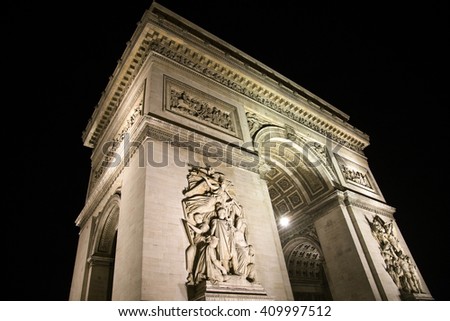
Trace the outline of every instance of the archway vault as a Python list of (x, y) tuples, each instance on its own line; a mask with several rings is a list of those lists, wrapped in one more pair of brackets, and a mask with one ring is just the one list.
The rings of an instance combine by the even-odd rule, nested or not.
[(314, 233), (307, 236), (298, 237), (290, 241), (283, 247), (283, 251), (286, 261), (292, 289), (295, 300), (331, 300), (331, 296), (325, 272), (324, 259), (320, 246)]
[[(309, 208), (334, 191), (337, 180), (336, 175), (329, 159), (326, 147), (299, 136), (287, 133), (286, 129), (276, 126), (267, 126), (260, 129), (254, 136), (255, 149), (259, 152), (260, 158), (271, 168), (263, 175), (267, 183), (275, 217), (278, 222), (283, 218), (289, 221), (290, 230), (303, 230), (313, 223), (305, 215)], [(282, 244), (288, 243), (289, 238), (283, 238), (286, 229), (279, 227)]]
[(314, 142), (309, 141), (302, 137), (287, 132), (285, 128), (274, 126), (267, 126), (260, 129), (254, 137), (255, 147), (263, 161), (271, 168), (264, 175), (267, 184), (278, 229), (289, 276), (295, 299), (303, 300), (324, 300), (331, 299), (326, 275), (324, 259), (317, 234), (314, 227), (314, 219), (310, 214), (310, 208), (319, 203), (334, 191), (337, 179), (328, 157), (326, 147)]

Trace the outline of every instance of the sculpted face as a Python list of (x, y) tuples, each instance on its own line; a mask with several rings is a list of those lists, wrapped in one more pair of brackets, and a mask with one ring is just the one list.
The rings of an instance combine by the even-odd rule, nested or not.
[(194, 217), (194, 219), (197, 224), (202, 223), (203, 219), (202, 220), (202, 215), (200, 214), (195, 214)]
[(219, 208), (218, 211), (218, 217), (221, 219), (225, 219), (226, 215), (226, 210), (223, 208)]

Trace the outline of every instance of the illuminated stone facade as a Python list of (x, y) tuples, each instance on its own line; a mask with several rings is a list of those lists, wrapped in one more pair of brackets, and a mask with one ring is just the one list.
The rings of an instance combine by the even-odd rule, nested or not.
[[(85, 206), (76, 221), (80, 235), (69, 300), (377, 300), (432, 299), (394, 219), (395, 209), (387, 204), (371, 172), (363, 150), (369, 143), (369, 137), (348, 123), (348, 116), (323, 100), (204, 30), (154, 2), (144, 14), (83, 133), (83, 143), (92, 149), (92, 169)], [(374, 233), (374, 222), (389, 223), (398, 246), (414, 271), (415, 285), (408, 286), (398, 280), (403, 278), (400, 270), (392, 272), (378, 234)]]

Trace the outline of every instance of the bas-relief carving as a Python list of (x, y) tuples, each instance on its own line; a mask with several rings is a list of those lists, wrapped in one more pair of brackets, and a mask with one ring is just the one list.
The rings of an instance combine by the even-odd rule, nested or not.
[(335, 156), (339, 164), (340, 169), (343, 176), (346, 181), (352, 183), (370, 190), (375, 192), (374, 184), (368, 170), (348, 160), (346, 160), (339, 155), (335, 154)]
[(207, 102), (199, 100), (199, 99), (191, 95), (185, 91), (178, 90), (174, 88), (171, 88), (170, 93), (170, 100), (169, 109), (177, 113), (194, 117), (202, 121), (209, 122), (230, 131), (235, 132), (235, 130), (230, 118), (230, 114), (225, 112), (214, 106), (210, 106)]
[(209, 95), (165, 75), (164, 83), (166, 94), (165, 109), (171, 112), (209, 126), (236, 137), (241, 138), (236, 107), (232, 106)]
[(254, 265), (254, 248), (248, 241), (247, 223), (243, 208), (236, 199), (232, 190), (233, 183), (222, 174), (211, 167), (202, 167), (192, 166), (187, 176), (188, 185), (183, 192), (185, 197), (182, 202), (184, 210), (184, 217), (183, 221), (190, 244), (186, 250), (187, 285), (195, 285), (207, 280), (214, 284), (227, 281), (234, 275), (253, 283), (257, 280)]
[(250, 134), (250, 137), (254, 137), (255, 133), (261, 128), (266, 125), (269, 125), (270, 123), (262, 118), (258, 115), (254, 113), (250, 112), (246, 112), (246, 116)]
[(352, 169), (345, 165), (341, 165), (341, 170), (344, 177), (347, 180), (370, 189), (373, 189), (368, 177), (368, 175), (359, 171)]
[(425, 293), (422, 288), (416, 269), (409, 256), (405, 254), (399, 243), (399, 241), (395, 235), (393, 221), (385, 222), (377, 214), (372, 221), (368, 220), (373, 236), (378, 242), (381, 254), (385, 263), (385, 268), (401, 292), (408, 293)]

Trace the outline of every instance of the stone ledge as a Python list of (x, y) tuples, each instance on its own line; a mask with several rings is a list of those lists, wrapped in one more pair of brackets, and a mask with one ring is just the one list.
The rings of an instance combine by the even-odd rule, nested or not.
[(434, 299), (430, 294), (424, 293), (411, 293), (403, 292), (402, 290), (401, 296), (401, 300), (404, 301), (433, 301)]
[(194, 301), (253, 301), (274, 300), (268, 296), (262, 285), (256, 282), (252, 283), (245, 279), (236, 275), (232, 275), (226, 282), (221, 282), (214, 284), (209, 281), (203, 281), (196, 285), (187, 285), (189, 300)]

